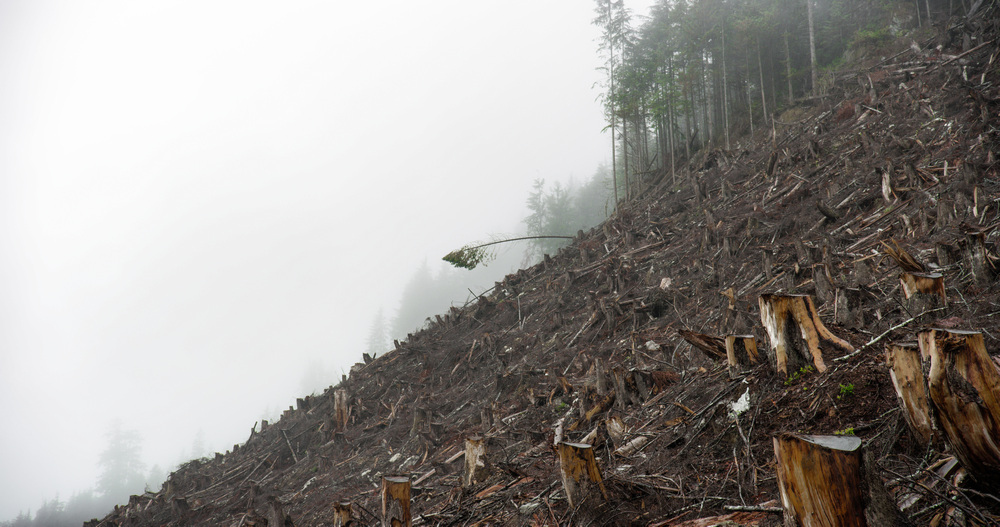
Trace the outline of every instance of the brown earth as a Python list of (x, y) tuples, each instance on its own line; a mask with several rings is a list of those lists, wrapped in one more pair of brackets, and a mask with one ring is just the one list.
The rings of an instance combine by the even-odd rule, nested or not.
[[(920, 449), (902, 416), (884, 359), (885, 343), (914, 339), (917, 329), (929, 325), (982, 330), (989, 350), (1000, 353), (1000, 287), (997, 283), (997, 227), (1000, 221), (1000, 53), (997, 10), (992, 9), (909, 48), (908, 43), (839, 75), (828, 96), (795, 110), (796, 120), (738, 142), (733, 149), (702, 152), (673, 181), (668, 173), (646, 182), (641, 195), (557, 255), (505, 279), (475, 303), (447, 314), (384, 355), (354, 367), (349, 377), (319, 396), (306, 397), (277, 422), (255, 427), (246, 442), (215, 458), (191, 461), (172, 474), (160, 492), (134, 497), (97, 525), (334, 525), (334, 503), (349, 500), (358, 526), (380, 523), (382, 475), (410, 475), (414, 525), (781, 525), (778, 497), (772, 437), (779, 433), (856, 434), (877, 461), (878, 473), (914, 525), (978, 525), (1000, 521), (1000, 490), (926, 479), (926, 467), (950, 454), (945, 446)], [(758, 297), (774, 292), (812, 294), (824, 325), (857, 348), (882, 337), (850, 358), (840, 349), (824, 346), (825, 374), (805, 369), (780, 377), (767, 360), (732, 380), (725, 364), (679, 338), (680, 329), (711, 335), (753, 333), (763, 351), (770, 343), (761, 325)], [(609, 497), (569, 508), (552, 439), (562, 419), (565, 440), (579, 441), (596, 429), (592, 442)], [(921, 316), (901, 297), (898, 262), (886, 254), (893, 240), (924, 267), (944, 273), (949, 307)], [(486, 438), (489, 475), (484, 481), (462, 488), (464, 438), (476, 434)], [(351, 406), (347, 429), (339, 433), (333, 420), (334, 392), (345, 389)], [(747, 394), (749, 409), (735, 413), (731, 405)], [(732, 505), (761, 506), (755, 511), (733, 511)], [(641, 438), (627, 454), (615, 448)], [(969, 250), (984, 239), (986, 255)]]

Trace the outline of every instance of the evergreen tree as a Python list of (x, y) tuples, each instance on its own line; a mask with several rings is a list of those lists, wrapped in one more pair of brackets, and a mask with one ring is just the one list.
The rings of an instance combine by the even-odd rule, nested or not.
[(141, 460), (142, 438), (136, 431), (123, 429), (120, 421), (116, 420), (112, 424), (106, 436), (107, 443), (99, 458), (100, 473), (96, 487), (103, 499), (124, 502), (130, 494), (142, 491), (145, 483), (145, 468)]
[(366, 342), (366, 352), (373, 357), (384, 352), (389, 349), (389, 339), (385, 319), (381, 306), (377, 311), (373, 319)]

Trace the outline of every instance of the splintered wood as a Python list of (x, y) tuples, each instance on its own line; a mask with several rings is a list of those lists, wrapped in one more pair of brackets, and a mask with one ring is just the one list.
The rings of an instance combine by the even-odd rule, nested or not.
[(606, 501), (608, 497), (593, 451), (592, 446), (588, 444), (561, 442), (557, 446), (560, 463), (560, 472), (563, 485), (570, 507), (575, 507), (587, 500), (597, 496), (597, 490)]
[(899, 275), (901, 287), (911, 313), (919, 313), (938, 306), (947, 307), (947, 299), (943, 276), (938, 273), (916, 273), (904, 272)]
[(338, 389), (334, 391), (334, 415), (335, 431), (344, 431), (347, 426), (349, 418), (349, 409), (347, 397), (347, 391), (344, 389)]
[(780, 497), (786, 516), (786, 525), (816, 527), (864, 527), (868, 525), (864, 512), (864, 497), (862, 493), (862, 467), (861, 440), (853, 436), (826, 436), (783, 434), (772, 439), (776, 458)]
[(928, 384), (930, 399), (934, 406), (943, 435), (964, 467), (980, 482), (993, 488), (1000, 488), (1000, 400), (1000, 373), (986, 350), (982, 334), (978, 332), (946, 329), (929, 329), (918, 334), (921, 355), (930, 358), (931, 363)]
[(769, 358), (773, 367), (782, 375), (788, 375), (790, 369), (793, 372), (806, 365), (812, 364), (818, 372), (825, 372), (827, 368), (819, 346), (821, 338), (848, 352), (854, 351), (853, 347), (846, 341), (832, 334), (821, 322), (812, 299), (807, 295), (778, 295), (766, 294), (760, 296), (759, 301), (762, 321), (771, 343)]
[(479, 436), (473, 436), (465, 440), (465, 472), (463, 478), (463, 486), (468, 487), (484, 480), (488, 474), (488, 468), (486, 462), (486, 445), (484, 439)]
[(351, 502), (347, 501), (343, 501), (334, 503), (334, 527), (344, 527), (351, 523), (353, 519)]
[(409, 476), (384, 476), (382, 483), (382, 527), (411, 527), (410, 499), (411, 487)]
[(905, 419), (916, 439), (924, 446), (928, 445), (934, 437), (934, 427), (931, 415), (921, 355), (916, 343), (894, 343), (886, 347), (886, 361), (889, 368), (890, 377), (898, 397)]

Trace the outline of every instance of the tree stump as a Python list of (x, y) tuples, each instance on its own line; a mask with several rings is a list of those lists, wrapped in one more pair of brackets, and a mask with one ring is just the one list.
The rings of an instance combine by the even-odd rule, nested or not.
[(557, 447), (560, 461), (560, 472), (563, 485), (570, 507), (575, 507), (596, 495), (598, 489), (605, 501), (608, 497), (591, 445), (579, 443), (560, 442)]
[(701, 351), (712, 360), (722, 360), (726, 358), (726, 349), (724, 339), (718, 337), (682, 329), (677, 333), (688, 342)]
[(928, 380), (928, 389), (943, 435), (964, 467), (980, 482), (994, 488), (1000, 488), (1000, 401), (1000, 373), (988, 354), (981, 333), (972, 331), (941, 329), (928, 329), (918, 334), (921, 355), (930, 358), (931, 365)]
[(914, 436), (921, 445), (925, 447), (933, 440), (935, 434), (933, 420), (930, 410), (922, 359), (917, 345), (914, 341), (906, 343), (894, 343), (887, 346), (886, 355), (886, 361), (892, 382), (898, 397), (905, 418)]
[(412, 424), (409, 436), (414, 437), (425, 428), (425, 424), (429, 423), (431, 416), (431, 412), (428, 408), (422, 407), (414, 408)]
[(411, 527), (410, 497), (410, 478), (406, 476), (384, 476), (382, 482), (382, 527)]
[(769, 357), (771, 363), (780, 374), (787, 376), (790, 369), (794, 371), (810, 362), (819, 373), (827, 370), (819, 345), (821, 338), (848, 352), (854, 351), (853, 347), (846, 341), (835, 336), (824, 326), (818, 315), (812, 299), (807, 295), (778, 295), (766, 294), (760, 296), (759, 301), (762, 323), (766, 330), (771, 343)]
[(334, 391), (334, 417), (335, 431), (341, 431), (346, 430), (349, 418), (350, 412), (347, 395), (347, 391), (344, 389), (339, 389)]
[(781, 500), (785, 515), (785, 526), (834, 527), (866, 527), (865, 502), (862, 490), (862, 461), (861, 440), (853, 436), (820, 436), (784, 434), (772, 438), (777, 462), (777, 473)]
[(334, 504), (334, 527), (344, 527), (348, 525), (353, 521), (352, 506), (351, 502), (347, 501), (341, 501)]
[(934, 307), (939, 306), (947, 307), (947, 300), (943, 276), (938, 273), (920, 273), (904, 272), (899, 275), (900, 282), (907, 304), (907, 308), (913, 317)]
[(465, 472), (463, 476), (463, 486), (468, 487), (485, 480), (489, 472), (486, 456), (486, 445), (484, 439), (479, 436), (473, 436), (465, 439)]
[(757, 347), (756, 340), (753, 335), (727, 335), (725, 338), (725, 344), (730, 378), (737, 378), (741, 372), (745, 371), (758, 362), (759, 357)]

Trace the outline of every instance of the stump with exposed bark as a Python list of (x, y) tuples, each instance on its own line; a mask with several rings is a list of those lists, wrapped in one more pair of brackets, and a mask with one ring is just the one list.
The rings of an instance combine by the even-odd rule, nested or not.
[(406, 476), (384, 476), (382, 482), (382, 527), (411, 526), (410, 498), (410, 478)]
[(344, 527), (349, 525), (353, 521), (352, 504), (348, 501), (342, 501), (334, 503), (334, 527)]
[(893, 343), (886, 347), (886, 360), (892, 382), (896, 392), (905, 419), (914, 436), (921, 445), (926, 446), (934, 439), (935, 428), (927, 392), (924, 366), (919, 349), (915, 342), (907, 343)]
[(489, 470), (487, 465), (485, 440), (479, 436), (473, 436), (465, 439), (465, 471), (463, 477), (463, 486), (468, 487), (484, 480), (488, 475)]
[(1000, 371), (987, 353), (982, 334), (978, 332), (946, 329), (928, 329), (918, 334), (921, 354), (929, 358), (931, 364), (928, 379), (928, 390), (931, 402), (934, 406), (943, 435), (964, 467), (980, 482), (994, 488), (1000, 487)]
[(560, 442), (557, 447), (560, 463), (560, 474), (570, 507), (575, 507), (590, 499), (596, 498), (598, 494), (606, 500), (608, 497), (591, 444)]
[(740, 373), (749, 369), (758, 362), (759, 357), (756, 340), (753, 335), (727, 335), (725, 339), (725, 345), (730, 378), (738, 377)]
[(902, 272), (899, 278), (908, 311), (913, 315), (917, 315), (935, 307), (947, 307), (947, 300), (943, 276), (938, 273), (926, 273)]
[(824, 326), (817, 313), (815, 305), (809, 295), (782, 295), (766, 294), (760, 296), (759, 301), (762, 322), (770, 340), (769, 358), (773, 367), (782, 375), (788, 375), (789, 371), (795, 371), (804, 366), (811, 364), (821, 373), (827, 370), (819, 344), (822, 339), (847, 352), (851, 352), (855, 349), (846, 341), (834, 335)]
[(335, 425), (335, 431), (344, 431), (347, 427), (350, 413), (348, 404), (347, 391), (344, 389), (338, 389), (334, 391), (334, 416), (333, 420)]

